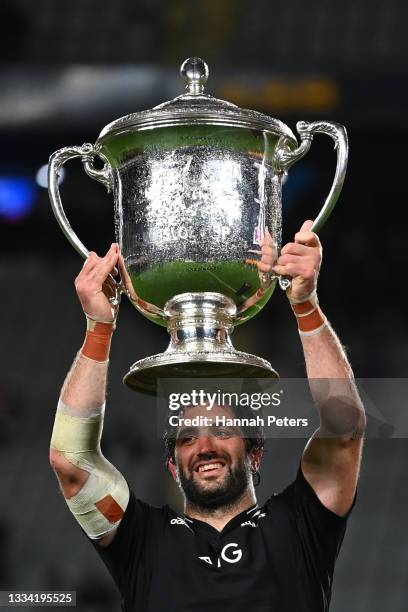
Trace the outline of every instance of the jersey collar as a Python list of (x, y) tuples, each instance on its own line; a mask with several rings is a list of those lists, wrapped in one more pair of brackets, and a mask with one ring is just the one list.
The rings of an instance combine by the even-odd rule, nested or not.
[(254, 504), (254, 505), (235, 516), (227, 523), (221, 531), (219, 531), (214, 527), (207, 522), (197, 519), (193, 519), (187, 515), (184, 515), (184, 518), (188, 524), (194, 531), (200, 530), (208, 531), (219, 535), (220, 536), (230, 531), (235, 527), (239, 525), (240, 526), (243, 521), (250, 519), (253, 515), (258, 509), (258, 504)]

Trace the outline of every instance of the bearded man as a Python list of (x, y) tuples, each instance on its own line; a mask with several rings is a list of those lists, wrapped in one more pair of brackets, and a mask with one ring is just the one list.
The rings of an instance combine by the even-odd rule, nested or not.
[[(117, 314), (107, 298), (109, 274), (119, 265), (123, 271), (123, 261), (116, 243), (102, 259), (92, 252), (76, 280), (76, 290), (87, 319), (87, 335), (61, 391), (51, 443), (51, 461), (69, 508), (107, 566), (121, 594), (125, 612), (220, 612), (226, 610), (237, 612), (328, 612), (334, 568), (355, 497), (365, 425), (364, 409), (358, 395), (351, 368), (341, 344), (318, 304), (316, 290), (321, 261), (321, 246), (317, 235), (310, 231), (313, 222), (306, 221), (292, 243), (285, 245), (276, 263), (268, 260), (274, 255), (265, 248), (258, 268), (264, 272), (271, 264), (276, 273), (290, 277), (292, 282), (287, 294), (297, 322), (312, 394), (320, 416), (320, 426), (306, 445), (295, 480), (280, 494), (271, 496), (260, 508), (257, 503), (253, 481), (260, 469), (264, 441), (262, 435), (245, 437), (239, 427), (177, 427), (174, 436), (166, 436), (167, 466), (184, 496), (184, 513), (179, 517), (170, 507), (154, 508), (138, 499), (123, 477), (101, 453), (100, 448), (105, 402), (109, 352)], [(226, 406), (214, 406), (212, 416), (234, 417), (233, 408)], [(183, 413), (192, 418), (205, 414), (207, 406), (189, 406)], [(315, 379), (327, 379), (331, 384), (317, 385)]]

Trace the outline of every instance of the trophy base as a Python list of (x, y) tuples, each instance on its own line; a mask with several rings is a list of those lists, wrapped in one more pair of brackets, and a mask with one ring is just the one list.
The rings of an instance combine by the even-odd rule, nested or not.
[(155, 394), (157, 390), (157, 383), (159, 378), (280, 378), (268, 361), (254, 355), (233, 350), (229, 352), (223, 351), (216, 352), (212, 351), (182, 352), (172, 355), (167, 352), (157, 354), (138, 361), (132, 365), (129, 371), (122, 380), (129, 388), (144, 393)]
[(230, 299), (220, 293), (205, 292), (179, 294), (167, 302), (164, 309), (168, 324), (168, 329), (171, 339), (168, 349), (164, 352), (140, 360), (133, 364), (122, 381), (131, 389), (150, 394), (156, 393), (158, 379), (163, 378), (278, 378), (278, 374), (267, 361), (257, 356), (235, 350), (229, 336), (233, 329), (233, 324), (236, 313), (236, 306)]

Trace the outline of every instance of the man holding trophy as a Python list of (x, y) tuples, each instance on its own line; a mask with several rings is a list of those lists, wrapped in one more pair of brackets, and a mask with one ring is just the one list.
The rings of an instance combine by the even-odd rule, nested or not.
[[(328, 217), (340, 194), (347, 162), (347, 136), (344, 127), (328, 121), (298, 122), (300, 145), (289, 127), (275, 119), (204, 94), (209, 69), (200, 58), (189, 58), (180, 70), (188, 92), (151, 110), (128, 115), (106, 126), (95, 144), (63, 148), (51, 156), (49, 168), (49, 192), (54, 213), (67, 238), (86, 261), (74, 284), (87, 320), (86, 337), (62, 388), (51, 441), (51, 461), (69, 508), (104, 561), (120, 591), (125, 611), (174, 612), (189, 611), (328, 612), (334, 567), (355, 496), (365, 427), (365, 414), (345, 352), (318, 303), (316, 289), (322, 254), (317, 232)], [(138, 498), (117, 470), (100, 451), (111, 337), (115, 329), (120, 293), (125, 293), (138, 311), (153, 322), (167, 327), (171, 340), (167, 351), (135, 362), (123, 380), (130, 388), (155, 394), (159, 378), (270, 378), (278, 375), (265, 359), (234, 349), (229, 336), (235, 326), (255, 316), (269, 301), (277, 283), (285, 290), (299, 330), (311, 392), (320, 417), (320, 426), (306, 446), (295, 481), (258, 508), (253, 483), (261, 464), (264, 440), (261, 430), (252, 438), (237, 426), (177, 426), (173, 436), (166, 436), (167, 467), (184, 496), (184, 514), (179, 516), (167, 506), (155, 509)], [(337, 159), (335, 178), (326, 202), (314, 222), (306, 221), (293, 240), (280, 250), (282, 217), (281, 188), (290, 166), (306, 154), (316, 133), (328, 134), (336, 143)], [(115, 200), (115, 227), (117, 240), (103, 258), (87, 250), (69, 224), (57, 189), (60, 166), (73, 157), (80, 157), (87, 173), (113, 191)], [(207, 405), (185, 406), (183, 415), (194, 418), (205, 414)], [(234, 409), (227, 405), (214, 405), (214, 414), (234, 417)], [(105, 163), (101, 170), (93, 165), (97, 156)]]
[[(347, 381), (341, 388), (343, 415), (339, 416), (336, 395), (323, 397), (311, 387), (321, 420), (320, 428), (306, 446), (296, 480), (283, 493), (271, 497), (261, 509), (257, 505), (252, 476), (261, 466), (263, 440), (249, 448), (246, 440), (227, 428), (189, 432), (179, 431), (168, 456), (168, 469), (184, 494), (185, 514), (179, 518), (168, 506), (157, 510), (137, 499), (120, 473), (101, 455), (99, 443), (102, 431), (110, 341), (116, 324), (116, 312), (108, 301), (106, 279), (115, 266), (122, 266), (118, 245), (113, 245), (104, 258), (91, 253), (76, 281), (76, 289), (88, 322), (86, 338), (62, 389), (51, 445), (51, 461), (70, 509), (103, 558), (121, 592), (125, 610), (266, 610), (318, 612), (328, 610), (334, 566), (344, 534), (348, 515), (353, 504), (359, 469), (365, 420), (363, 408), (353, 381), (352, 371), (341, 345), (317, 302), (316, 287), (321, 259), (321, 247), (317, 235), (310, 231), (311, 222), (305, 222), (293, 242), (283, 248), (274, 270), (293, 279), (287, 294), (298, 324), (309, 379), (327, 379)], [(187, 412), (197, 414), (206, 407), (191, 407)], [(260, 267), (267, 266), (268, 255), (266, 251)], [(219, 411), (233, 413), (229, 407), (217, 407)], [(333, 435), (334, 422), (337, 435)]]

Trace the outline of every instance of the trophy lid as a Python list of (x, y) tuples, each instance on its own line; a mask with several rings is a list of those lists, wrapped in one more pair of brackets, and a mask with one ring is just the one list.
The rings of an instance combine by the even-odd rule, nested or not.
[(178, 96), (151, 109), (130, 114), (113, 121), (104, 128), (99, 136), (98, 141), (112, 135), (129, 131), (181, 125), (217, 125), (249, 128), (262, 130), (286, 137), (297, 145), (296, 138), (288, 126), (277, 119), (253, 110), (241, 108), (232, 103), (214, 97), (203, 92), (209, 75), (208, 65), (201, 58), (193, 57), (185, 60), (180, 69), (180, 74), (186, 84), (187, 93)]

